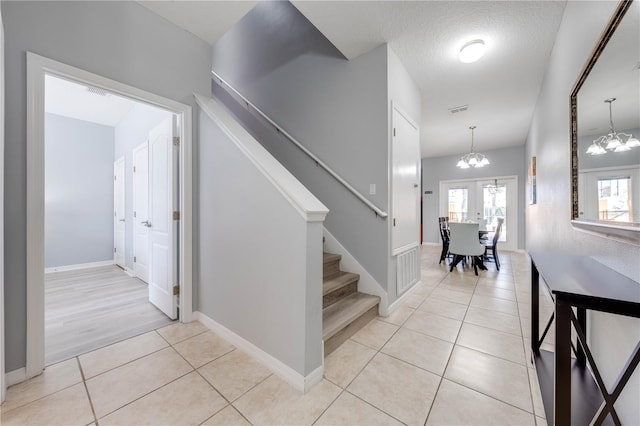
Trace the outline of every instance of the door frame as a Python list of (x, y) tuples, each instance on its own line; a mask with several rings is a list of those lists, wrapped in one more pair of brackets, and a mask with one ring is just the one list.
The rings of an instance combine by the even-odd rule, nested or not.
[(441, 180), (439, 183), (439, 203), (438, 207), (440, 216), (447, 216), (447, 198), (448, 193), (445, 193), (444, 186), (457, 183), (464, 184), (498, 180), (513, 180), (515, 191), (514, 200), (515, 212), (509, 216), (509, 222), (512, 226), (512, 232), (507, 233), (512, 236), (514, 240), (512, 247), (514, 251), (518, 250), (519, 243), (518, 226), (518, 215), (520, 191), (518, 184), (518, 175), (511, 175), (507, 176), (486, 177), (469, 179), (461, 179)]
[(189, 322), (193, 320), (192, 290), (192, 173), (192, 107), (178, 102), (119, 82), (27, 51), (27, 265), (27, 315), (26, 380), (41, 373), (44, 368), (44, 171), (44, 79), (46, 74), (101, 88), (113, 93), (144, 103), (165, 109), (177, 116), (179, 127), (179, 207), (180, 211), (179, 232), (178, 276), (180, 292), (180, 322)]
[[(390, 243), (391, 256), (395, 256), (412, 248), (420, 245), (420, 195), (421, 189), (419, 185), (422, 179), (421, 172), (420, 145), (419, 147), (420, 133), (420, 129), (418, 125), (396, 102), (391, 101), (391, 128), (389, 152), (390, 162), (390, 174), (389, 185), (391, 189), (390, 194), (390, 211), (392, 220), (389, 221), (390, 231)], [(394, 231), (395, 228), (393, 222), (397, 213), (394, 211), (395, 197), (394, 185), (395, 181), (395, 164), (393, 143), (396, 124), (394, 121), (395, 116), (394, 111), (398, 113), (409, 125), (416, 129), (417, 135), (416, 165), (418, 177), (416, 184), (418, 185), (415, 203), (415, 213), (416, 217), (415, 230), (415, 241), (409, 243), (403, 246), (395, 247), (394, 241), (397, 237)]]
[(2, 193), (0, 200), (0, 403), (4, 402), (6, 391), (5, 366), (5, 355), (4, 344), (5, 336), (4, 311), (4, 145), (5, 147), (4, 132), (5, 110), (4, 108), (5, 94), (4, 74), (5, 76), (4, 49), (4, 31), (2, 14), (0, 9), (0, 193)]
[[(136, 152), (142, 149), (146, 148), (148, 153), (148, 139), (133, 148), (132, 153), (132, 165), (133, 169), (132, 190), (132, 199), (134, 215), (133, 219), (133, 247), (134, 261), (133, 272), (136, 277), (140, 278), (137, 268), (136, 253), (138, 248), (137, 239), (137, 223), (140, 218), (135, 216), (138, 212), (137, 201), (138, 191), (140, 190), (137, 185), (136, 174), (135, 167), (136, 169)], [(146, 281), (142, 280), (148, 284), (149, 278), (149, 271), (147, 271)], [(147, 172), (148, 170), (148, 155), (147, 156)], [(149, 251), (147, 246), (147, 256)], [(149, 207), (147, 204), (147, 210)]]
[[(115, 179), (116, 173), (116, 165), (122, 162), (123, 178), (124, 180), (126, 173), (126, 161), (124, 155), (114, 160), (114, 187), (113, 185), (114, 193), (114, 203), (113, 207), (115, 212), (116, 202), (115, 196), (116, 192), (116, 185), (119, 185)], [(113, 263), (118, 266), (117, 259), (117, 250), (116, 238), (117, 225), (114, 218), (113, 227), (114, 235), (114, 239), (113, 243), (114, 247)], [(126, 265), (126, 222), (125, 225), (125, 236), (123, 244), (123, 249), (125, 254), (122, 254), (123, 265), (119, 265), (124, 269)], [(125, 181), (122, 185), (123, 185), (123, 190), (121, 196), (123, 198), (122, 203), (123, 208), (126, 213), (126, 178)], [(114, 216), (115, 219), (115, 213)]]

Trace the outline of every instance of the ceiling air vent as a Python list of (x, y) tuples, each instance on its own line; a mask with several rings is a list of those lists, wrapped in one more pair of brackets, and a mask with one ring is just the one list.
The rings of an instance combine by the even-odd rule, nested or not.
[(91, 86), (87, 86), (87, 91), (91, 93), (99, 96), (106, 97), (110, 96), (110, 93), (109, 93), (103, 89)]
[(454, 114), (467, 111), (469, 107), (468, 105), (463, 105), (461, 106), (453, 107), (448, 109), (448, 111), (452, 114)]

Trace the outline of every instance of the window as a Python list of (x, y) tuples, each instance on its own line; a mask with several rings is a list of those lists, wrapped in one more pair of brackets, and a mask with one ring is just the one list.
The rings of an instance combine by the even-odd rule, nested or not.
[(606, 177), (598, 178), (597, 184), (598, 190), (598, 216), (600, 220), (616, 221), (627, 222), (631, 221), (630, 212), (632, 210), (631, 189), (631, 176), (624, 177)]

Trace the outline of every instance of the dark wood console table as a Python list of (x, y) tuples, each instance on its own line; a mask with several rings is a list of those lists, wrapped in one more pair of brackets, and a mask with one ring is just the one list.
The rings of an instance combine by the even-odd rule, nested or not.
[[(535, 362), (547, 419), (549, 425), (579, 425), (611, 423), (620, 424), (614, 404), (640, 361), (640, 341), (636, 345), (631, 356), (618, 377), (612, 391), (607, 390), (586, 341), (587, 324), (586, 309), (640, 318), (640, 284), (624, 276), (588, 257), (555, 253), (530, 253), (532, 269), (531, 334), (532, 362)], [(539, 277), (542, 277), (554, 300), (555, 311), (540, 337), (539, 327)], [(541, 344), (555, 317), (555, 353), (539, 349)], [(577, 333), (577, 341), (574, 347), (571, 337), (572, 324)], [(572, 348), (576, 356), (575, 362), (571, 356)], [(587, 370), (587, 362), (591, 370)]]

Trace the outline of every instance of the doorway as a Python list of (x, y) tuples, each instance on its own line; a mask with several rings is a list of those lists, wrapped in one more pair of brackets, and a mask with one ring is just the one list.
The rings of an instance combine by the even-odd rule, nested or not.
[[(172, 289), (167, 289), (169, 283), (175, 282), (172, 272), (177, 268), (173, 238), (175, 224), (171, 219), (174, 207), (171, 197), (174, 191), (173, 143), (174, 115), (166, 110), (128, 99), (94, 87), (46, 74), (45, 79), (45, 364), (49, 365), (121, 340), (167, 325), (177, 317)], [(136, 150), (131, 146), (142, 138), (156, 155), (144, 163), (138, 154), (139, 171), (132, 165)], [(132, 246), (137, 222), (144, 222), (149, 235), (156, 235), (155, 244)], [(135, 266), (138, 256), (149, 266), (158, 265), (153, 272), (141, 277), (135, 275)], [(133, 209), (132, 188), (136, 175), (140, 176), (137, 189), (138, 205), (144, 209), (139, 214)], [(142, 181), (156, 186), (155, 191), (141, 188)], [(146, 194), (146, 207), (141, 201)]]
[[(165, 208), (165, 217), (159, 221), (162, 228), (163, 239), (172, 241), (171, 246), (164, 246), (157, 253), (173, 260), (158, 267), (167, 271), (167, 277), (159, 281), (163, 293), (172, 299), (169, 311), (180, 315), (180, 322), (190, 322), (192, 317), (191, 282), (192, 272), (190, 243), (191, 239), (191, 175), (184, 171), (191, 170), (191, 107), (127, 85), (27, 52), (27, 76), (28, 84), (27, 97), (28, 111), (27, 158), (29, 186), (27, 192), (27, 319), (27, 361), (25, 378), (33, 377), (41, 372), (45, 364), (44, 350), (45, 254), (45, 171), (44, 167), (45, 131), (45, 77), (49, 75), (71, 81), (167, 111), (176, 119), (171, 121), (171, 130), (176, 134), (164, 135), (158, 139), (168, 152), (164, 157), (166, 170), (172, 175), (171, 182), (180, 185), (174, 189), (173, 185), (164, 191), (157, 204)], [(128, 248), (134, 246), (125, 242), (125, 266)]]
[(480, 223), (480, 230), (494, 231), (498, 222), (497, 218), (505, 218), (499, 240), (501, 249), (513, 251), (518, 249), (517, 229), (517, 176), (485, 179), (454, 181), (440, 181), (440, 215), (448, 217), (450, 222), (466, 222), (470, 221)]

